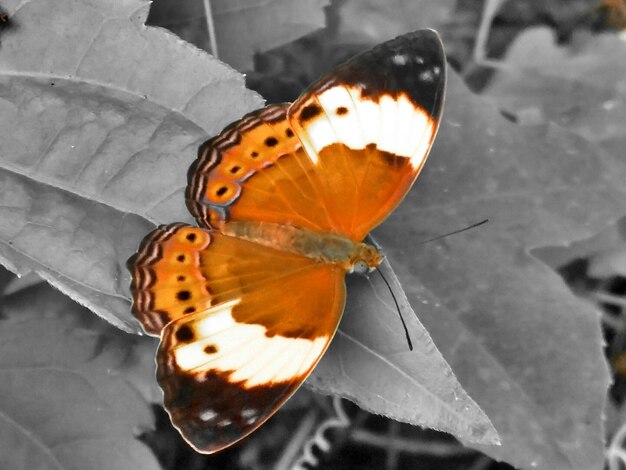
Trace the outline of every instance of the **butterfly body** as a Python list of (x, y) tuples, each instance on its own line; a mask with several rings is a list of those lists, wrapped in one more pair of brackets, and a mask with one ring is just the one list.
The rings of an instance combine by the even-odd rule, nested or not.
[(384, 258), (377, 249), (363, 242), (367, 234), (387, 217), (406, 195), (422, 168), (437, 131), (442, 110), (445, 84), (445, 56), (436, 32), (424, 29), (395, 39), (357, 56), (315, 83), (293, 104), (271, 105), (248, 114), (202, 145), (188, 172), (186, 204), (199, 226), (180, 224), (162, 225), (147, 235), (128, 264), (132, 277), (133, 312), (147, 333), (161, 338), (157, 358), (157, 378), (164, 392), (164, 404), (172, 420), (185, 439), (200, 452), (213, 453), (231, 445), (257, 429), (297, 390), (323, 355), (337, 329), (345, 305), (345, 275), (350, 272), (364, 273), (376, 268)]
[(302, 255), (323, 263), (331, 263), (340, 266), (348, 272), (353, 272), (357, 263), (365, 263), (370, 269), (374, 269), (379, 265), (383, 258), (376, 248), (364, 243), (355, 242), (339, 234), (317, 232), (301, 227), (264, 222), (230, 222), (220, 226), (220, 232), (227, 235), (247, 240), (282, 251), (289, 252)]

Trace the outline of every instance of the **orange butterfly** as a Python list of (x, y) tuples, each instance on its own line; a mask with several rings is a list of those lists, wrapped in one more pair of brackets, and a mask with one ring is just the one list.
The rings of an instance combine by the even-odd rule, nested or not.
[(433, 30), (422, 30), (394, 39), (359, 55), (313, 84), (294, 104), (269, 105), (242, 118), (202, 145), (188, 173), (187, 205), (200, 227), (178, 224), (160, 226), (144, 239), (137, 253), (127, 262), (132, 275), (133, 312), (149, 335), (162, 336), (157, 356), (157, 378), (164, 391), (164, 403), (174, 424), (194, 449), (208, 454), (224, 449), (251, 433), (279, 409), (308, 376), (326, 350), (338, 326), (344, 308), (346, 272), (366, 273), (376, 268), (384, 258), (376, 248), (361, 241), (388, 216), (406, 195), (422, 168), (438, 128), (443, 105), (445, 85), (445, 58), (440, 38)]

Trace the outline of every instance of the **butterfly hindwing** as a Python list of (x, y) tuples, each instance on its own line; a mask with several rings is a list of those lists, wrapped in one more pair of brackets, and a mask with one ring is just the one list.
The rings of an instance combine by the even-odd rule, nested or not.
[[(221, 223), (236, 220), (264, 221), (299, 226), (322, 232), (335, 232), (359, 242), (396, 207), (407, 193), (422, 168), (437, 131), (443, 104), (445, 81), (445, 59), (441, 43), (435, 31), (425, 30), (400, 37), (362, 54), (327, 75), (314, 84), (291, 106), (281, 105), (270, 106), (243, 118), (204, 145), (190, 175), (187, 193), (188, 206), (201, 224), (218, 227)], [(229, 179), (223, 176), (234, 169), (241, 172), (241, 177)], [(252, 162), (240, 171), (238, 162)]]
[[(266, 308), (281, 316), (285, 320), (307, 308), (301, 303), (295, 311), (289, 305), (241, 305), (237, 300), (213, 307), (208, 311), (178, 320), (165, 328), (157, 357), (159, 383), (164, 391), (164, 403), (174, 424), (195, 448), (204, 452), (215, 452), (234, 443), (248, 435), (274, 414), (305, 380), (326, 350), (335, 330), (319, 332), (317, 336), (292, 336), (270, 335), (264, 327), (255, 323), (238, 322), (235, 317), (253, 318)], [(313, 295), (329, 295), (330, 308), (324, 313), (338, 319), (343, 309), (343, 285), (329, 283), (323, 293), (318, 291), (308, 292), (302, 302), (314, 300)]]
[(180, 224), (159, 227), (147, 237), (139, 252), (129, 263), (133, 276), (134, 312), (149, 333), (162, 335), (157, 358), (157, 376), (165, 395), (164, 402), (173, 422), (192, 446), (203, 452), (215, 452), (246, 436), (269, 418), (306, 378), (326, 349), (337, 327), (345, 302), (344, 269), (300, 255), (285, 252), (213, 231)]
[(191, 313), (208, 309), (213, 302), (200, 269), (200, 253), (209, 245), (211, 238), (207, 231), (182, 224), (172, 224), (159, 227), (145, 237), (140, 246), (137, 253), (128, 260), (127, 266), (132, 275), (131, 288), (133, 299), (132, 311), (141, 323), (145, 332), (154, 336), (159, 336), (164, 326), (176, 319)]

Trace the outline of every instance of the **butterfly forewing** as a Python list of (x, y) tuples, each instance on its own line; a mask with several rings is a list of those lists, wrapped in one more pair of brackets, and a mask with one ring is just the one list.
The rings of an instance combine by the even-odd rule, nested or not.
[(218, 136), (206, 142), (199, 150), (198, 158), (189, 170), (189, 182), (186, 194), (188, 208), (202, 226), (219, 228), (222, 222), (234, 220), (288, 223), (322, 232), (332, 231), (333, 227), (322, 198), (315, 167), (307, 157), (298, 138), (294, 134), (286, 118), (288, 105), (271, 105), (251, 113), (227, 128)]
[[(189, 207), (200, 222), (208, 226), (234, 220), (253, 220), (295, 225), (323, 232), (339, 233), (359, 242), (401, 202), (421, 170), (437, 131), (443, 105), (445, 81), (445, 59), (441, 43), (435, 31), (425, 30), (401, 37), (360, 55), (316, 82), (292, 106), (274, 105), (250, 114), (204, 145), (190, 175), (187, 194)], [(240, 173), (231, 177), (228, 172), (235, 169)]]
[[(333, 219), (340, 232), (360, 241), (376, 226), (381, 223), (402, 200), (421, 171), (437, 131), (443, 106), (445, 83), (445, 59), (441, 43), (435, 31), (425, 30), (403, 36), (361, 54), (312, 85), (289, 109), (288, 118), (293, 129), (320, 170), (327, 175), (324, 196), (333, 207)], [(341, 180), (333, 177), (338, 174), (342, 175)]]

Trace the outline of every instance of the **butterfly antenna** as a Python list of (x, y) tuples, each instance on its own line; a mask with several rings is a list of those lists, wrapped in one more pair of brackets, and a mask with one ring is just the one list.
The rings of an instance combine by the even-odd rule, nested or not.
[(410, 350), (413, 350), (412, 342), (405, 322), (395, 295), (389, 283), (386, 279), (381, 270), (377, 270), (380, 274), (382, 278), (387, 286), (390, 292), (395, 304), (404, 329), (407, 342)]
[(485, 219), (481, 221), (467, 227), (450, 232), (424, 241), (420, 242), (420, 244), (424, 244), (438, 240), (455, 234), (461, 233), (468, 230), (478, 227), (485, 224), (489, 222), (489, 219)]

